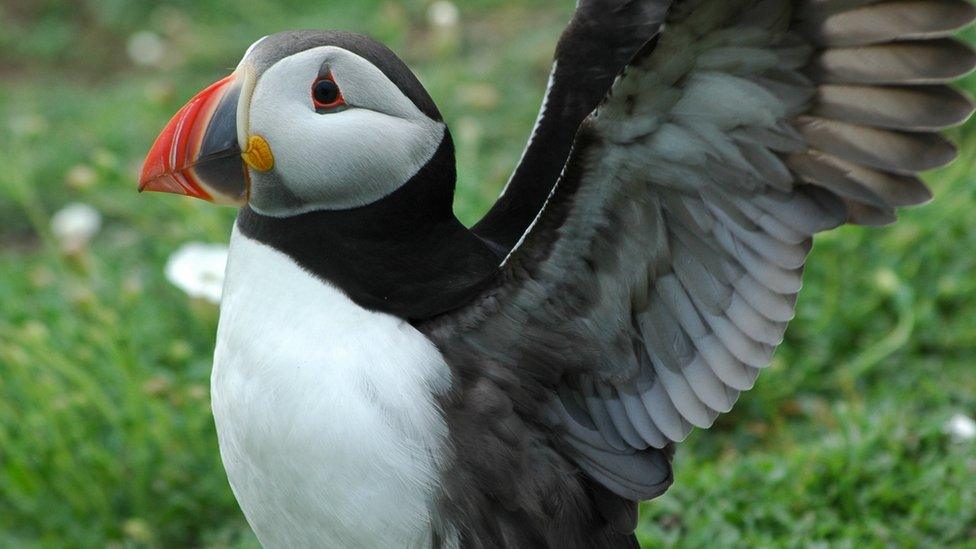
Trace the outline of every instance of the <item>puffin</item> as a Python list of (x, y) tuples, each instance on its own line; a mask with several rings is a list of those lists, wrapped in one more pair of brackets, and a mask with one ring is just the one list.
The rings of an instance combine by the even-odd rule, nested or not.
[(377, 40), (338, 30), (296, 30), (265, 36), (250, 46), (233, 72), (193, 97), (162, 130), (145, 160), (139, 190), (171, 192), (239, 208), (231, 240), (212, 371), (212, 407), (222, 459), (231, 488), (256, 536), (265, 547), (637, 548), (638, 503), (662, 495), (672, 483), (674, 449), (696, 427), (709, 428), (768, 367), (793, 314), (814, 235), (847, 224), (875, 226), (894, 223), (897, 210), (932, 198), (917, 174), (950, 163), (957, 151), (939, 130), (966, 122), (974, 105), (950, 84), (976, 67), (976, 54), (951, 36), (976, 18), (976, 10), (965, 0), (581, 0), (555, 51), (547, 92), (527, 146), (501, 196), (479, 222), (467, 227), (454, 216), (455, 152), (451, 134), (432, 98), (404, 62)]

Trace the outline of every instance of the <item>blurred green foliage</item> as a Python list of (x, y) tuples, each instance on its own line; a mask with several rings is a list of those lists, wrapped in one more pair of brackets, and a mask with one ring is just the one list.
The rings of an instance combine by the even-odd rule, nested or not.
[[(143, 155), (166, 120), (194, 92), (227, 73), (250, 43), (264, 35), (289, 28), (334, 27), (365, 32), (389, 44), (415, 68), (444, 112), (458, 143), (460, 217), (473, 222), (497, 194), (525, 142), (543, 92), (552, 48), (573, 7), (571, 0), (459, 0), (460, 26), (436, 30), (427, 19), (428, 1), (251, 0), (247, 2), (83, 0), (0, 2), (0, 439), (0, 546), (81, 547), (256, 546), (225, 482), (208, 405), (208, 381), (217, 310), (209, 304), (192, 301), (167, 283), (161, 271), (168, 256), (185, 241), (225, 242), (235, 212), (176, 197), (136, 195), (134, 180)], [(976, 414), (976, 191), (971, 168), (976, 158), (976, 131), (965, 128), (953, 132), (964, 154), (955, 165), (929, 177), (937, 195), (933, 204), (903, 213), (901, 224), (882, 230), (846, 228), (818, 239), (797, 316), (772, 368), (710, 432), (695, 432), (677, 453), (677, 484), (667, 495), (644, 506), (640, 534), (645, 545), (876, 546), (976, 546), (976, 444), (950, 442), (941, 428), (952, 413)], [(70, 201), (92, 204), (106, 223), (88, 250), (64, 254), (49, 229), (51, 214)]]

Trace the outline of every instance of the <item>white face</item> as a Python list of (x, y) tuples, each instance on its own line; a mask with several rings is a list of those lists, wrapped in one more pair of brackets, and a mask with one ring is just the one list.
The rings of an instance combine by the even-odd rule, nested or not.
[[(353, 208), (375, 202), (392, 193), (409, 180), (434, 155), (444, 137), (445, 125), (428, 117), (379, 69), (361, 57), (339, 47), (323, 46), (303, 51), (280, 60), (265, 71), (255, 83), (248, 71), (246, 55), (239, 68), (245, 80), (238, 110), (238, 134), (243, 149), (251, 136), (260, 136), (269, 144), (274, 160), (274, 167), (265, 173), (248, 167), (251, 180), (250, 205), (254, 210), (266, 215), (284, 217), (316, 210), (335, 210)], [(312, 87), (322, 74), (330, 73), (345, 100), (345, 106), (334, 110), (317, 110), (313, 102)]]

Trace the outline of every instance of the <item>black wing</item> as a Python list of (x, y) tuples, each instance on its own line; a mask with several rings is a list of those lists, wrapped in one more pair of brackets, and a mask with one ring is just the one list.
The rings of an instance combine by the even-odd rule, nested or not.
[(473, 229), (478, 235), (510, 250), (540, 210), (556, 182), (569, 154), (577, 130), (582, 122), (605, 96), (615, 78), (640, 47), (658, 31), (672, 0), (581, 0), (572, 20), (558, 42), (548, 88), (534, 129), (521, 159), (503, 193), (489, 212)]
[[(581, 482), (594, 482), (627, 500), (651, 499), (665, 490), (671, 479), (666, 450), (696, 427), (707, 427), (752, 385), (779, 345), (791, 317), (813, 235), (847, 222), (870, 225), (892, 223), (897, 207), (925, 202), (931, 195), (915, 174), (950, 162), (956, 151), (936, 130), (964, 122), (973, 111), (969, 100), (945, 84), (974, 68), (974, 52), (948, 35), (973, 20), (973, 6), (961, 0), (683, 0), (675, 4), (657, 41), (646, 44), (614, 84), (607, 100), (582, 124), (563, 174), (540, 215), (504, 264), (492, 287), (465, 307), (421, 325), (459, 371), (466, 398), (473, 403), (486, 393), (502, 404), (471, 413), (484, 427), (477, 436), (508, 440), (498, 433), (535, 432), (511, 455), (549, 456), (537, 447), (546, 441), (584, 474)], [(507, 462), (519, 501), (546, 500), (537, 479), (546, 474), (568, 481), (557, 460), (538, 456), (520, 477), (517, 458)], [(458, 468), (477, 462), (485, 444), (461, 441)]]

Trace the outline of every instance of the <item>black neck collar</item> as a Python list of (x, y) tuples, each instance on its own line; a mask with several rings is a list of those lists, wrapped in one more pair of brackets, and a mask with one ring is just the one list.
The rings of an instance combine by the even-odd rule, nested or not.
[(367, 309), (389, 313), (410, 320), (422, 320), (455, 308), (471, 298), (499, 265), (499, 256), (458, 221), (453, 213), (452, 203), (456, 174), (453, 144), (447, 134), (437, 152), (411, 180), (388, 197), (367, 206), (339, 211), (318, 211), (285, 218), (266, 217), (245, 206), (236, 221), (241, 232), (288, 255), (305, 270), (344, 291), (354, 302)]

